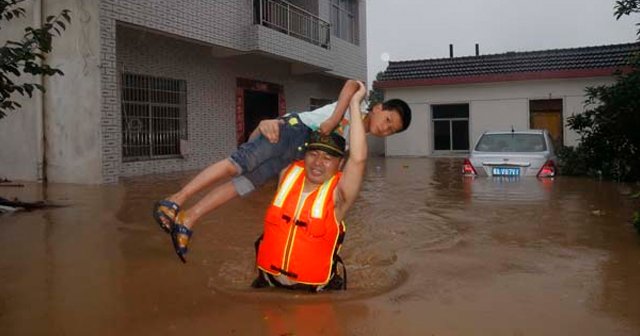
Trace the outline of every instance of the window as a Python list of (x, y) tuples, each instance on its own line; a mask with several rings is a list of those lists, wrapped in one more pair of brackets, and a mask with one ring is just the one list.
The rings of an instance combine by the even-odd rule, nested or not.
[(331, 0), (331, 23), (333, 35), (354, 44), (359, 44), (359, 39), (358, 22), (357, 17), (358, 7), (357, 0)]
[(467, 151), (469, 148), (469, 133), (468, 129), (469, 123), (469, 104), (449, 104), (445, 105), (432, 105), (432, 116), (434, 135), (434, 151)]
[(186, 139), (186, 81), (173, 79), (154, 77), (136, 74), (124, 73), (122, 77), (122, 145), (123, 161), (135, 161), (164, 158), (181, 157), (180, 146), (180, 139)]
[(310, 98), (310, 101), (309, 110), (312, 111), (325, 105), (330, 104), (334, 102), (334, 100), (328, 99), (322, 99)]

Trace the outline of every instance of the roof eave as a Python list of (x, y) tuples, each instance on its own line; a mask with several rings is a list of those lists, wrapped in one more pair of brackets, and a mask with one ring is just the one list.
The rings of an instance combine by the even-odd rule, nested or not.
[(518, 81), (533, 80), (556, 79), (564, 79), (613, 76), (616, 71), (620, 71), (624, 74), (632, 70), (630, 66), (613, 67), (586, 69), (556, 70), (528, 72), (518, 72), (498, 74), (492, 74), (469, 76), (455, 76), (421, 79), (394, 80), (374, 81), (373, 87), (377, 89), (424, 86), (455, 85)]

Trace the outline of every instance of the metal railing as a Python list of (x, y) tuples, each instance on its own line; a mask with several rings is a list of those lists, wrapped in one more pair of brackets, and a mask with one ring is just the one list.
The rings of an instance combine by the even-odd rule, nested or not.
[(330, 48), (330, 24), (309, 12), (299, 7), (282, 0), (254, 0), (254, 8), (257, 23), (270, 28), (306, 41), (327, 49)]

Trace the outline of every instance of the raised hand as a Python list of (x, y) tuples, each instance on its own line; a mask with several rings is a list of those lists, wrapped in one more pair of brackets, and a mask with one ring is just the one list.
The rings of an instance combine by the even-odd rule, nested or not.
[(280, 125), (285, 122), (281, 119), (266, 119), (259, 122), (258, 128), (259, 132), (270, 142), (276, 144), (279, 140), (279, 131)]
[(356, 91), (352, 97), (352, 101), (356, 101), (359, 103), (363, 100), (366, 95), (367, 91), (365, 86), (361, 81), (357, 81), (358, 85), (359, 86), (358, 91)]
[(333, 130), (332, 125), (333, 123), (327, 120), (320, 124), (318, 131), (323, 135), (327, 135), (331, 133)]

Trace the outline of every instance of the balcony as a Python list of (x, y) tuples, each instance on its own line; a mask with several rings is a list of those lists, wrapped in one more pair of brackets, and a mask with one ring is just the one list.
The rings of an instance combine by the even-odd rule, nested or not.
[(256, 23), (269, 28), (308, 42), (326, 49), (330, 49), (330, 24), (309, 12), (299, 7), (282, 0), (254, 0), (254, 7)]

